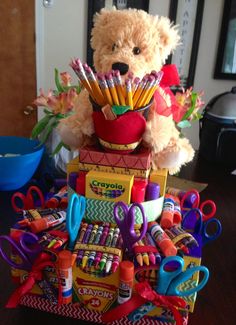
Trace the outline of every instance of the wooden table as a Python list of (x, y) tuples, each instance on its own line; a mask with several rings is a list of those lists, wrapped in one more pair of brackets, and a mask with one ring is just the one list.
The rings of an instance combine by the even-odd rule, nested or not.
[[(208, 267), (210, 271), (210, 278), (208, 284), (198, 295), (194, 313), (190, 314), (189, 325), (231, 325), (236, 324), (236, 248), (235, 240), (236, 231), (236, 176), (231, 175), (230, 171), (221, 167), (209, 163), (197, 157), (192, 163), (182, 169), (180, 177), (195, 181), (208, 183), (208, 187), (201, 193), (201, 199), (213, 199), (217, 204), (217, 212), (216, 216), (219, 217), (223, 227), (223, 233), (216, 241), (205, 246), (203, 250), (203, 255), (202, 264)], [(58, 325), (88, 324), (92, 324), (72, 319), (59, 316), (24, 307), (11, 310), (3, 308), (14, 287), (10, 279), (10, 272), (9, 268), (4, 261), (0, 260), (0, 325), (16, 325), (48, 324), (53, 323)], [(14, 223), (15, 219), (11, 209), (9, 199), (12, 193), (0, 192), (0, 234), (7, 234), (10, 226)]]

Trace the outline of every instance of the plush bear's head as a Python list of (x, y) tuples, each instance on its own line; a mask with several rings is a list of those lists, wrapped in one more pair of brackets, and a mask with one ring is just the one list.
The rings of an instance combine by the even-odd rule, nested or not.
[(133, 72), (135, 76), (141, 77), (153, 70), (160, 70), (169, 54), (175, 49), (179, 41), (179, 37), (175, 26), (173, 26), (168, 18), (164, 17), (153, 16), (141, 10), (132, 9), (124, 10), (113, 10), (109, 11), (104, 9), (94, 17), (94, 25), (92, 32), (91, 45), (94, 51), (94, 63), (96, 71), (105, 72), (112, 70), (120, 70), (121, 75), (124, 76), (129, 72)]

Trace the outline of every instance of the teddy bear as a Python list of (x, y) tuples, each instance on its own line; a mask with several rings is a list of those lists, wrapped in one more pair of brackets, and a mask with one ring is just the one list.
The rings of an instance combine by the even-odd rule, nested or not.
[[(133, 9), (117, 10), (115, 8), (112, 10), (102, 9), (101, 12), (96, 14), (94, 18), (94, 25), (91, 35), (91, 46), (94, 51), (94, 67), (96, 71), (105, 73), (112, 70), (119, 70), (123, 81), (131, 71), (135, 76), (142, 78), (147, 72), (164, 70), (163, 80), (172, 79), (173, 76), (168, 71), (165, 76), (165, 67), (163, 67), (167, 58), (173, 51), (179, 43), (180, 37), (179, 38), (177, 27), (173, 25), (167, 17), (157, 16), (152, 15), (142, 10)], [(142, 145), (146, 147), (150, 148), (152, 156), (152, 169), (167, 168), (170, 174), (174, 174), (180, 170), (181, 166), (192, 160), (194, 155), (194, 151), (188, 140), (182, 136), (176, 126), (171, 115), (167, 116), (158, 113), (158, 109), (159, 101), (154, 99), (153, 103), (149, 110), (145, 127), (142, 137)], [(78, 149), (86, 145), (96, 143), (96, 137), (93, 116), (93, 108), (87, 90), (83, 88), (74, 106), (74, 110), (73, 114), (66, 118), (61, 120), (58, 130), (63, 142), (73, 149)], [(164, 81), (162, 90), (165, 91), (166, 86)], [(168, 100), (168, 93), (166, 96)]]

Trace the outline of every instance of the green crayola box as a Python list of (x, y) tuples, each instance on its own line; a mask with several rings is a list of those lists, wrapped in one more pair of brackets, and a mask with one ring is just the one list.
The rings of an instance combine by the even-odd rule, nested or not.
[(86, 187), (85, 194), (86, 198), (96, 199), (100, 200), (104, 200), (112, 202), (122, 201), (128, 204), (130, 203), (131, 195), (131, 190), (133, 185), (134, 177), (133, 175), (121, 175), (110, 173), (94, 171), (89, 171), (86, 176)]

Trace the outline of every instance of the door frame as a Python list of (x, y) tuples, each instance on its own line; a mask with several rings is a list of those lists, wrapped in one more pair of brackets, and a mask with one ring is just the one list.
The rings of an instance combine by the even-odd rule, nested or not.
[[(44, 55), (44, 37), (45, 33), (44, 26), (44, 16), (43, 11), (44, 9), (42, 0), (41, 1), (35, 0), (35, 36), (36, 58), (36, 81), (37, 95), (39, 95), (39, 92), (40, 88), (43, 88), (44, 72), (43, 74), (44, 70), (43, 67), (45, 66)], [(43, 116), (44, 114), (42, 109), (38, 109), (37, 112), (37, 119), (40, 120)]]

